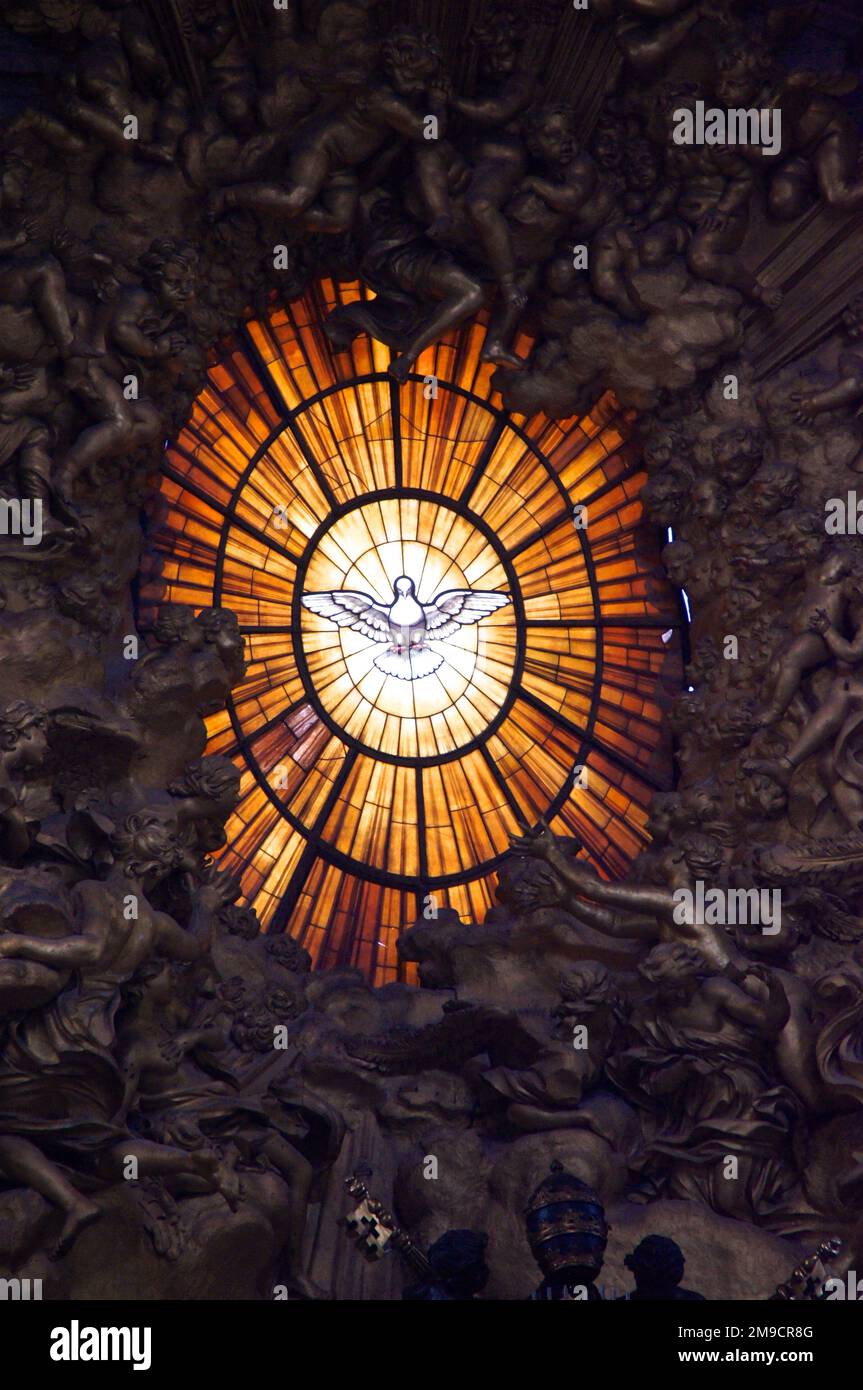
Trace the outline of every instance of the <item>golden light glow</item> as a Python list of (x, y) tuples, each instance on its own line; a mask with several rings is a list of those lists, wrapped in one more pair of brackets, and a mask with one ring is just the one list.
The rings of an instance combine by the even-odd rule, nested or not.
[[(389, 351), (365, 338), (334, 357), (320, 326), (329, 310), (362, 294), (360, 287), (323, 282), (303, 299), (245, 328), (215, 367), (176, 446), (171, 446), (151, 529), (153, 568), (141, 592), (144, 619), (165, 601), (232, 608), (246, 632), (249, 672), (225, 711), (209, 719), (209, 751), (228, 754), (243, 768), (242, 800), (229, 825), (225, 865), (238, 873), (267, 930), (292, 930), (320, 964), (357, 963), (379, 982), (397, 977), (395, 938), (424, 908), (451, 906), (467, 921), (480, 919), (494, 900), (495, 868), (515, 831), (545, 815), (558, 833), (576, 837), (604, 876), (618, 876), (643, 846), (649, 798), (672, 777), (662, 709), (681, 678), (680, 643), (661, 639), (680, 622), (675, 595), (660, 573), (657, 539), (641, 525), (642, 472), (626, 418), (608, 397), (583, 420), (509, 417), (490, 388), (491, 369), (478, 361), (485, 329), (481, 319), (425, 352), (406, 386), (398, 388), (385, 376)], [(397, 575), (410, 576), (424, 605), (451, 588), (497, 592), (510, 602), (433, 646), (443, 659), (435, 672), (410, 681), (384, 675), (374, 662), (381, 645), (302, 606), (303, 594), (355, 589), (387, 608)], [(587, 530), (573, 524), (574, 505), (587, 506)], [(573, 777), (584, 766), (587, 786)]]
[[(311, 679), (323, 707), (342, 731), (369, 750), (412, 759), (451, 753), (481, 735), (505, 701), (515, 669), (517, 632), (513, 607), (510, 603), (478, 624), (463, 625), (444, 641), (430, 643), (443, 662), (437, 670), (417, 680), (393, 678), (376, 667), (373, 660), (382, 643), (303, 609), (301, 639)], [(393, 579), (403, 575), (413, 578), (420, 603), (429, 604), (440, 592), (457, 589), (506, 591), (506, 574), (490, 542), (463, 516), (438, 502), (393, 497), (369, 503), (339, 518), (315, 547), (305, 572), (304, 591), (363, 591), (387, 608), (393, 601)]]

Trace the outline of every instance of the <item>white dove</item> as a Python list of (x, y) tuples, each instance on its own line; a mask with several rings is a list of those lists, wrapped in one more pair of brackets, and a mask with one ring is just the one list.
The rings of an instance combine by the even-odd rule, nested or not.
[(383, 673), (403, 680), (415, 680), (433, 673), (443, 664), (444, 657), (426, 646), (427, 640), (441, 640), (453, 635), (461, 625), (476, 623), (510, 601), (508, 596), (499, 592), (456, 589), (443, 592), (431, 604), (423, 605), (417, 600), (414, 581), (406, 576), (399, 576), (393, 583), (394, 602), (387, 608), (363, 592), (347, 590), (308, 593), (302, 596), (302, 603), (309, 610), (341, 627), (346, 626), (374, 640), (387, 643), (387, 650), (372, 658), (374, 666)]

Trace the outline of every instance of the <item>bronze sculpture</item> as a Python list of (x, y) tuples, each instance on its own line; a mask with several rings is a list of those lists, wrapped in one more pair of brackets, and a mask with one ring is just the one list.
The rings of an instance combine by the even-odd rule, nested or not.
[[(97, 1268), (118, 1220), (140, 1232), (135, 1294), (156, 1297), (250, 1222), (262, 1254), (243, 1272), (242, 1297), (351, 1295), (353, 1277), (335, 1266), (330, 1176), (374, 1147), (385, 1192), (426, 1247), (479, 1221), (488, 1228), (489, 1297), (526, 1297), (535, 1279), (514, 1220), (558, 1153), (588, 1207), (646, 1204), (647, 1234), (683, 1247), (734, 1240), (753, 1270), (748, 1296), (766, 1297), (799, 1256), (776, 1263), (765, 1233), (845, 1234), (860, 1190), (856, 947), (863, 829), (863, 617), (851, 501), (843, 536), (824, 528), (825, 505), (852, 494), (863, 466), (860, 274), (846, 244), (863, 201), (847, 81), (776, 62), (792, 20), (710, 0), (602, 0), (586, 39), (570, 6), (480, 4), (469, 54), (441, 41), (416, 4), (389, 30), (378, 6), (345, 0), (275, 9), (257, 28), (241, 3), (134, 5), (16, 4), (4, 22), (68, 56), (68, 78), (31, 96), (0, 130), (0, 500), (41, 506), (40, 543), (5, 534), (0, 545), (0, 1178), (0, 1210), (21, 1217), (0, 1275), (26, 1269), (43, 1220), (61, 1297), (77, 1297), (77, 1259)], [(214, 345), (247, 319), (325, 279), (359, 279), (364, 291), (323, 325), (337, 356), (366, 334), (389, 348), (393, 392), (417, 374), (417, 359), (457, 325), (490, 315), (477, 357), (494, 364), (501, 405), (522, 415), (581, 416), (611, 388), (620, 409), (639, 412), (640, 455), (632, 461), (632, 505), (671, 532), (661, 560), (694, 609), (686, 686), (670, 709), (642, 708), (612, 670), (613, 718), (661, 721), (676, 742), (679, 782), (636, 810), (642, 850), (626, 882), (602, 880), (585, 862), (587, 847), (528, 825), (499, 871), (499, 905), (470, 927), (451, 909), (402, 931), (401, 963), (418, 967), (421, 987), (374, 991), (349, 964), (313, 975), (303, 946), (267, 932), (208, 858), (243, 840), (233, 818), (240, 770), (206, 749), (206, 729), (256, 662), (232, 607), (165, 605), (150, 625), (136, 618), (132, 590), (141, 554), (157, 569), (140, 524), (165, 447), (206, 392)], [(781, 153), (674, 143), (674, 113), (703, 102), (784, 112)], [(720, 893), (782, 891), (782, 930), (675, 915), (678, 897), (701, 884)], [(585, 65), (553, 71), (583, 41), (589, 56), (614, 43), (613, 89), (591, 88)], [(594, 1297), (606, 1216), (591, 1212), (590, 1264), (576, 1267)], [(417, 1173), (440, 1148), (452, 1162), (438, 1186)], [(675, 1215), (668, 1198), (686, 1202), (692, 1229), (656, 1236)], [(670, 1298), (677, 1256), (651, 1246)], [(487, 1253), (466, 1241), (478, 1293)], [(650, 628), (650, 593), (626, 595)], [(713, 1297), (725, 1290), (699, 1268), (697, 1286)], [(214, 1287), (236, 1291), (227, 1257)]]

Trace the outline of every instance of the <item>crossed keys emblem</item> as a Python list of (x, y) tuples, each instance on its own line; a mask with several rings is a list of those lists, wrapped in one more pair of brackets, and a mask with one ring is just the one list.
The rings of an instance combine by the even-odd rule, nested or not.
[(360, 1250), (368, 1260), (373, 1261), (383, 1257), (398, 1228), (394, 1218), (379, 1201), (372, 1197), (363, 1183), (354, 1175), (346, 1180), (345, 1185), (350, 1195), (359, 1203), (352, 1212), (344, 1218), (344, 1224)]
[(343, 1221), (344, 1226), (365, 1258), (371, 1262), (379, 1260), (391, 1250), (395, 1250), (414, 1273), (424, 1280), (433, 1277), (432, 1267), (423, 1252), (397, 1223), (393, 1215), (376, 1199), (372, 1197), (364, 1183), (353, 1174), (344, 1182), (348, 1193), (358, 1204)]

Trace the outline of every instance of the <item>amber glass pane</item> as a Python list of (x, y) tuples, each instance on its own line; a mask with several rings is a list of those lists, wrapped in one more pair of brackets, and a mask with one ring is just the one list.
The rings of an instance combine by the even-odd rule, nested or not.
[[(333, 354), (321, 325), (330, 309), (364, 296), (362, 286), (323, 281), (301, 299), (244, 326), (213, 368), (181, 436), (166, 454), (160, 497), (153, 510), (140, 611), (145, 624), (166, 601), (233, 609), (246, 635), (248, 670), (225, 710), (209, 718), (209, 751), (230, 755), (243, 771), (240, 803), (228, 826), (224, 863), (237, 872), (267, 931), (292, 931), (308, 948), (317, 967), (354, 963), (380, 983), (401, 976), (395, 945), (399, 932), (417, 917), (450, 905), (467, 921), (480, 920), (494, 901), (495, 872), (513, 833), (545, 816), (564, 835), (576, 837), (604, 876), (620, 875), (645, 843), (647, 811), (654, 788), (670, 785), (673, 765), (662, 714), (681, 677), (678, 606), (658, 564), (659, 539), (643, 523), (639, 494), (645, 478), (631, 437), (632, 419), (608, 396), (580, 420), (510, 417), (491, 390), (492, 368), (480, 362), (485, 316), (424, 351), (403, 387), (387, 376), (388, 350), (361, 335), (346, 353)], [(307, 598), (358, 593), (386, 623), (398, 576), (408, 576), (427, 617), (451, 590), (492, 596), (491, 610), (436, 639), (429, 628), (420, 642), (429, 670), (405, 666), (394, 631), (335, 621)]]

